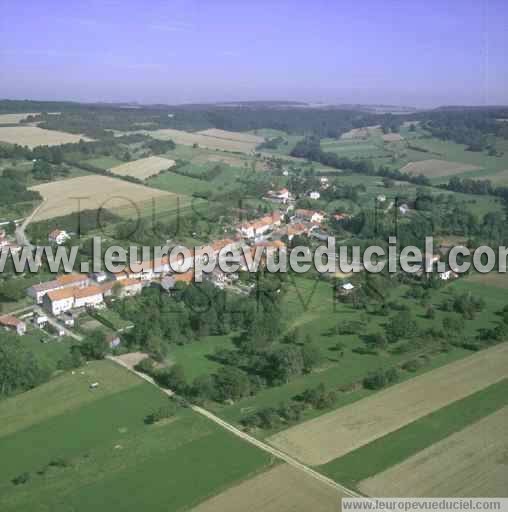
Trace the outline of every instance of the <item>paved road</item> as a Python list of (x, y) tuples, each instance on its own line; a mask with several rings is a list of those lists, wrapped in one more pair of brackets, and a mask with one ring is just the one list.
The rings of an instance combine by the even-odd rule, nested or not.
[[(296, 468), (304, 472), (324, 484), (335, 489), (341, 496), (354, 497), (361, 497), (358, 493), (341, 485), (302, 463), (285, 453), (259, 440), (228, 423), (209, 411), (201, 407), (193, 405), (191, 408), (195, 412), (204, 416), (230, 432), (262, 450)], [(117, 357), (112, 356), (108, 356), (108, 359), (125, 368), (151, 384), (157, 387), (164, 393), (169, 396), (174, 396), (174, 392), (170, 390), (160, 387), (150, 376), (137, 371)]]

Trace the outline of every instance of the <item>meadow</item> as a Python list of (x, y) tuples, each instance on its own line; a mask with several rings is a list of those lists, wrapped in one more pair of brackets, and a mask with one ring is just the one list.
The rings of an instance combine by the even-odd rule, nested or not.
[[(187, 409), (179, 409), (175, 416), (158, 424), (148, 425), (143, 421), (146, 415), (167, 404), (169, 399), (157, 389), (109, 362), (91, 362), (81, 371), (65, 374), (36, 389), (0, 403), (0, 414), (3, 420), (0, 429), (0, 508), (6, 512), (26, 510), (48, 511), (129, 510), (151, 509), (155, 511), (184, 510), (269, 466), (270, 460), (266, 455)], [(14, 485), (11, 480), (22, 473), (29, 474), (25, 484)], [(100, 382), (96, 390), (89, 389), (90, 382)]]
[(175, 161), (155, 156), (152, 156), (114, 166), (108, 169), (111, 173), (123, 176), (130, 176), (141, 180), (145, 180), (153, 176), (158, 175), (161, 171), (169, 169), (175, 165)]

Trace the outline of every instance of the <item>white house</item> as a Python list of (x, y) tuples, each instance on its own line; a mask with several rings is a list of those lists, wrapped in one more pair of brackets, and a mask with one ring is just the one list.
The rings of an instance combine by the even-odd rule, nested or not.
[(102, 289), (97, 286), (90, 286), (82, 288), (69, 288), (51, 291), (46, 294), (43, 299), (43, 304), (46, 310), (56, 316), (66, 312), (73, 308), (84, 307), (96, 307), (103, 302), (103, 296)]
[(310, 199), (315, 200), (319, 200), (320, 198), (320, 193), (316, 191), (313, 191), (309, 193), (309, 195)]
[(0, 317), (0, 325), (9, 330), (14, 330), (20, 336), (25, 334), (26, 330), (26, 324), (22, 321), (15, 317), (11, 315), (4, 315)]
[(275, 202), (285, 204), (289, 201), (290, 195), (289, 190), (286, 188), (282, 188), (282, 189), (274, 191), (268, 191), (267, 196), (266, 194), (265, 198), (273, 202)]
[(103, 302), (103, 296), (101, 288), (96, 286), (87, 287), (75, 290), (74, 295), (74, 303), (73, 307), (77, 308), (80, 307), (95, 307)]
[(439, 278), (442, 280), (446, 281), (458, 277), (458, 274), (451, 270), (449, 270), (439, 273)]
[(408, 213), (410, 209), (408, 205), (404, 203), (405, 204), (400, 205), (399, 208), (400, 213), (404, 215)]
[(241, 224), (238, 229), (239, 232), (242, 237), (254, 240), (257, 240), (269, 231), (272, 230), (281, 224), (281, 217), (279, 212), (275, 212), (271, 215), (268, 215), (254, 221)]
[(34, 285), (27, 289), (27, 294), (35, 300), (37, 304), (43, 304), (43, 298), (48, 292), (75, 287), (84, 287), (89, 284), (90, 280), (85, 274), (65, 274), (60, 276), (54, 280)]
[(56, 245), (61, 245), (70, 239), (70, 235), (64, 230), (63, 230), (56, 229), (49, 233), (48, 238), (49, 242), (54, 243), (58, 244)]
[(320, 212), (314, 210), (302, 209), (295, 209), (295, 216), (299, 219), (307, 221), (313, 223), (320, 224), (324, 219), (324, 215)]

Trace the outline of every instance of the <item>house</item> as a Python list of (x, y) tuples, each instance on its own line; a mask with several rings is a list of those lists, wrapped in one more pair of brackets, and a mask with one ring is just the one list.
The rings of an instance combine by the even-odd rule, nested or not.
[(63, 321), (66, 327), (73, 327), (75, 324), (75, 319), (73, 315), (70, 311), (67, 311), (63, 316)]
[(174, 288), (176, 281), (176, 280), (173, 274), (169, 276), (165, 276), (160, 280), (159, 284), (162, 289), (163, 290), (169, 293), (170, 293), (173, 288)]
[(131, 279), (127, 279), (119, 282), (119, 296), (122, 298), (137, 295), (141, 293), (143, 286), (143, 282), (139, 280)]
[(73, 307), (77, 308), (82, 307), (95, 307), (103, 303), (103, 294), (101, 288), (97, 286), (92, 286), (87, 287), (74, 290), (74, 303)]
[(327, 189), (329, 186), (329, 179), (326, 177), (320, 177), (320, 184), (322, 189)]
[(37, 327), (42, 328), (48, 323), (48, 317), (45, 315), (40, 314), (36, 314), (33, 318), (33, 322)]
[(73, 308), (86, 307), (96, 307), (103, 302), (103, 292), (101, 288), (97, 286), (88, 286), (81, 288), (68, 288), (50, 291), (43, 297), (43, 304), (44, 308), (55, 316), (68, 311)]
[(34, 285), (27, 289), (27, 294), (35, 300), (37, 304), (43, 304), (43, 298), (48, 292), (73, 287), (84, 287), (89, 285), (90, 279), (85, 274), (65, 274), (58, 277), (54, 280)]
[(316, 191), (313, 191), (309, 193), (309, 195), (310, 199), (315, 200), (319, 200), (320, 198), (320, 193)]
[(52, 243), (56, 243), (57, 245), (61, 245), (71, 238), (69, 234), (64, 230), (54, 229), (56, 230), (51, 231), (48, 236), (48, 241)]
[(98, 272), (91, 274), (91, 277), (98, 283), (102, 283), (107, 280), (108, 276), (106, 272)]
[(120, 336), (116, 333), (111, 334), (107, 335), (106, 340), (106, 341), (111, 349), (113, 349), (117, 347), (121, 344), (121, 340)]
[(405, 203), (401, 205), (400, 204), (399, 209), (400, 213), (404, 215), (408, 213), (410, 209), (408, 205)]
[(281, 216), (279, 212), (275, 212), (271, 215), (268, 215), (254, 221), (245, 223), (240, 225), (238, 229), (239, 232), (242, 237), (254, 240), (258, 240), (264, 235), (271, 230), (272, 230), (281, 224)]
[(319, 224), (324, 220), (324, 214), (320, 212), (314, 210), (302, 209), (295, 209), (295, 216), (299, 219), (314, 223)]
[(17, 334), (21, 336), (26, 333), (26, 324), (22, 321), (11, 315), (4, 315), (0, 317), (0, 325), (4, 327), (5, 329), (10, 330), (16, 331)]
[(355, 288), (354, 285), (348, 282), (341, 285), (340, 286), (338, 291), (339, 295), (347, 295), (351, 293), (354, 289)]
[(381, 203), (386, 201), (386, 196), (382, 194), (381, 194), (377, 196), (377, 201)]
[(458, 274), (455, 272), (451, 270), (449, 270), (439, 273), (439, 279), (446, 281), (449, 280), (453, 279), (458, 277)]
[(289, 201), (290, 197), (290, 194), (287, 188), (282, 188), (282, 189), (274, 191), (271, 190), (266, 194), (265, 199), (266, 199), (272, 202), (280, 203), (285, 204)]
[(346, 213), (336, 213), (333, 215), (333, 219), (338, 222), (351, 218), (351, 215)]

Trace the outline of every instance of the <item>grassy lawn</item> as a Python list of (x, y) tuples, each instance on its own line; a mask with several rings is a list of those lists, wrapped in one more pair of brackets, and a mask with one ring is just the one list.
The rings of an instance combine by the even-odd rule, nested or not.
[(504, 380), (434, 412), (394, 432), (380, 438), (340, 458), (330, 462), (320, 468), (324, 473), (337, 481), (350, 486), (355, 486), (362, 480), (375, 475), (401, 462), (427, 447), (466, 427), (503, 407), (508, 404), (508, 379)]
[[(0, 403), (0, 457), (3, 463), (0, 468), (0, 508), (3, 512), (32, 510), (45, 511), (131, 510), (176, 511), (186, 509), (232, 484), (260, 471), (271, 463), (268, 456), (187, 409), (180, 409), (174, 417), (155, 425), (146, 425), (143, 420), (146, 415), (167, 403), (169, 399), (155, 388), (111, 363), (103, 361), (90, 364), (73, 375), (68, 373), (39, 388)], [(28, 483), (16, 486), (10, 479), (24, 472), (31, 474)], [(101, 385), (92, 392), (88, 384), (97, 380)], [(64, 464), (48, 465), (59, 458)]]

